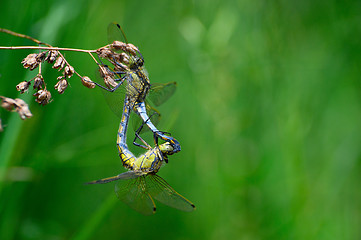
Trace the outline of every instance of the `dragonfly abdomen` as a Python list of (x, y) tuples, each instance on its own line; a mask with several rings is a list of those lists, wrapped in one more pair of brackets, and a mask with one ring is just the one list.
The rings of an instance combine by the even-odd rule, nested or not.
[(133, 153), (129, 150), (127, 145), (126, 142), (126, 132), (127, 130), (130, 113), (131, 108), (129, 99), (127, 96), (124, 101), (123, 112), (121, 120), (118, 131), (117, 140), (117, 145), (120, 157), (124, 167), (131, 170), (133, 169), (133, 164), (135, 160), (135, 157)]

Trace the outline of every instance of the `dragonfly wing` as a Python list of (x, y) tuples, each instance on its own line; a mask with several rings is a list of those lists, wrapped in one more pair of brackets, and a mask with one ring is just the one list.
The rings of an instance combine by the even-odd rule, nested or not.
[[(124, 43), (129, 44), (129, 43), (123, 30), (119, 24), (114, 22), (115, 23), (110, 23), (108, 26), (108, 43), (111, 44), (115, 41), (119, 41)], [(123, 51), (128, 54), (128, 56), (134, 55), (134, 49), (133, 47), (133, 51), (131, 51), (123, 49), (124, 50), (114, 50), (117, 52), (123, 52)], [(141, 54), (136, 50), (138, 57), (141, 57)], [(131, 53), (133, 52), (133, 54)], [(135, 60), (134, 58), (133, 60)]]
[(138, 172), (132, 171), (128, 171), (126, 172), (125, 172), (115, 176), (102, 179), (86, 183), (87, 184), (102, 184), (118, 180), (123, 179), (131, 179), (136, 178), (144, 174)]
[(196, 209), (195, 208), (194, 204), (175, 191), (164, 179), (159, 176), (155, 174), (151, 174), (153, 175), (149, 175), (145, 178), (147, 185), (147, 187), (149, 192), (155, 199), (164, 204), (182, 211), (189, 212), (190, 212)]
[(120, 26), (120, 25), (114, 22), (108, 25), (108, 30), (107, 28), (108, 34), (108, 43), (112, 43), (115, 41), (121, 41), (125, 43), (129, 43), (128, 42), (125, 35), (123, 30)]
[(120, 119), (122, 116), (124, 101), (126, 95), (127, 89), (126, 91), (126, 86), (128, 83), (128, 76), (126, 76), (125, 75), (123, 84), (119, 87), (114, 92), (110, 92), (106, 90), (102, 89), (102, 91), (108, 105), (114, 114), (115, 113)]
[(169, 99), (174, 93), (176, 89), (176, 82), (171, 82), (164, 84), (158, 83), (152, 84), (148, 95), (147, 99), (151, 100), (152, 103), (157, 106), (161, 105), (163, 103)]
[(154, 202), (150, 194), (148, 193), (145, 180), (146, 176), (145, 175), (135, 178), (121, 180), (116, 183), (115, 187), (115, 191), (117, 196), (121, 201), (125, 203), (133, 209), (144, 215), (151, 215), (155, 213), (156, 207)]

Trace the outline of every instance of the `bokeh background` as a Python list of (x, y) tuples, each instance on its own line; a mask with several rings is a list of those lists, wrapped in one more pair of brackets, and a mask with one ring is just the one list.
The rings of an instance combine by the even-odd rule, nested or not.
[[(70, 87), (61, 96), (52, 89), (59, 73), (47, 65), (43, 74), (53, 95), (53, 102), (45, 107), (37, 105), (30, 93), (21, 95), (30, 105), (34, 117), (22, 122), (17, 114), (0, 111), (5, 130), (0, 135), (0, 239), (214, 239), (361, 239), (361, 95), (360, 90), (361, 67), (361, 1), (288, 1), (284, 0), (268, 1), (188, 1), (112, 1), (84, 0), (42, 1), (2, 0), (0, 4), (0, 27), (29, 35), (55, 46), (94, 49), (107, 44), (107, 24), (117, 20), (123, 27), (129, 40), (141, 48), (152, 82), (178, 81), (176, 94), (159, 109), (164, 113), (160, 129), (169, 131), (182, 143), (182, 152), (170, 157), (169, 164), (159, 172), (175, 189), (195, 203), (197, 210), (191, 213), (184, 213), (158, 203), (158, 211), (154, 216), (144, 217), (116, 199), (114, 184), (98, 185), (83, 185), (84, 182), (114, 175), (124, 171), (120, 163), (115, 143), (119, 119), (109, 109), (100, 90), (84, 88), (77, 77), (70, 78)], [(0, 95), (14, 98), (19, 97), (15, 87), (20, 81), (32, 79), (37, 73), (23, 69), (20, 62), (31, 50), (0, 50)], [(94, 78), (96, 67), (87, 54), (66, 52), (66, 57), (79, 73)], [(0, 33), (0, 46), (33, 45), (30, 41)]]

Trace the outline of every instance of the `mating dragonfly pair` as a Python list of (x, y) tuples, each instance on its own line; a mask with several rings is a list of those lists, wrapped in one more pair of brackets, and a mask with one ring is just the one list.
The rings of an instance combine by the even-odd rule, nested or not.
[[(104, 80), (105, 86), (98, 83), (96, 85), (104, 89), (106, 100), (111, 108), (121, 119), (117, 137), (117, 145), (120, 157), (123, 165), (128, 171), (113, 177), (97, 180), (88, 184), (99, 184), (117, 181), (115, 189), (118, 198), (135, 210), (145, 215), (155, 214), (156, 208), (153, 198), (166, 205), (184, 211), (192, 211), (196, 208), (191, 202), (176, 192), (164, 179), (157, 175), (157, 173), (164, 162), (168, 163), (168, 156), (178, 152), (181, 150), (179, 142), (167, 133), (158, 130), (155, 126), (160, 116), (159, 112), (149, 104), (149, 99), (154, 105), (158, 106), (168, 99), (174, 92), (176, 88), (175, 82), (164, 84), (150, 84), (148, 74), (144, 66), (144, 59), (137, 47), (128, 43), (124, 33), (119, 25), (112, 23), (108, 28), (109, 48), (100, 49), (98, 55), (100, 60), (99, 69), (101, 75)], [(138, 158), (129, 150), (126, 141), (129, 120), (132, 112), (136, 113), (139, 117), (134, 124), (136, 127), (133, 144), (148, 150)], [(140, 135), (144, 127), (145, 124), (153, 133), (154, 137), (155, 146), (151, 147)], [(138, 138), (143, 144), (135, 142)], [(158, 144), (160, 138), (164, 143)]]

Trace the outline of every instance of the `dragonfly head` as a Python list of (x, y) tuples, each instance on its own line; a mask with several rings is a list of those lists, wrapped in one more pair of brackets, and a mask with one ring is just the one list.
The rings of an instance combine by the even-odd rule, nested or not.
[(168, 142), (166, 142), (164, 143), (160, 145), (159, 144), (159, 148), (163, 155), (172, 155), (174, 152), (173, 153), (174, 149), (170, 143)]

